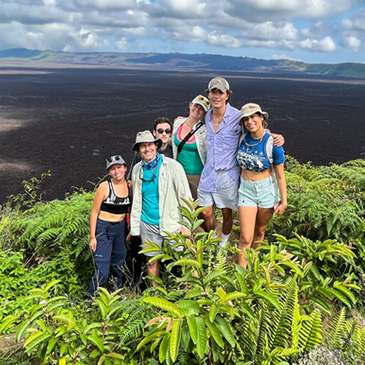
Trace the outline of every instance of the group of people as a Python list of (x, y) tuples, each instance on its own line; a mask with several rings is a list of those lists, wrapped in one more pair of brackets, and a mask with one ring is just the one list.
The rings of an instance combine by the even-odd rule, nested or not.
[[(153, 132), (146, 130), (137, 133), (132, 149), (135, 153), (128, 175), (126, 163), (120, 155), (110, 157), (105, 164), (110, 178), (101, 183), (96, 192), (90, 220), (90, 246), (95, 256), (95, 273), (88, 292), (92, 296), (97, 288), (106, 284), (110, 272), (117, 287), (121, 287), (121, 269), (126, 257), (126, 244), (132, 236), (139, 237), (142, 244), (148, 239), (162, 248), (167, 232), (190, 234), (186, 227), (181, 225), (182, 217), (179, 208), (183, 198), (199, 199), (199, 205), (206, 208), (201, 214), (205, 231), (215, 230), (214, 207), (221, 209), (223, 218), (220, 248), (226, 247), (233, 225), (233, 210), (238, 210), (241, 231), (238, 246), (241, 251), (238, 260), (239, 265), (247, 267), (245, 248), (256, 248), (263, 239), (267, 225), (273, 214), (282, 214), (287, 206), (287, 198), (284, 171), (285, 156), (282, 146), (284, 138), (267, 130), (268, 113), (255, 103), (247, 103), (239, 110), (231, 106), (229, 102), (232, 92), (226, 78), (216, 77), (210, 81), (206, 90), (206, 97), (198, 94), (189, 105), (189, 117), (177, 117), (173, 124), (168, 118), (160, 117), (154, 121)], [(151, 257), (158, 255), (160, 251), (149, 251), (147, 255), (147, 271), (149, 275), (159, 276), (159, 260), (148, 262)], [(126, 220), (130, 211), (130, 223)]]

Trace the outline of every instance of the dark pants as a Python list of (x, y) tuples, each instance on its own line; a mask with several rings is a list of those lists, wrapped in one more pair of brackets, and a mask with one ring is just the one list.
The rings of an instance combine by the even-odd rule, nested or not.
[(89, 290), (89, 294), (93, 296), (96, 289), (100, 286), (105, 286), (109, 276), (109, 271), (111, 268), (111, 275), (118, 289), (122, 286), (121, 273), (122, 275), (121, 269), (124, 263), (126, 256), (126, 245), (125, 241), (126, 235), (126, 220), (124, 219), (117, 223), (105, 221), (98, 218), (97, 220), (96, 233), (97, 244), (94, 258), (95, 264), (95, 273), (92, 279)]

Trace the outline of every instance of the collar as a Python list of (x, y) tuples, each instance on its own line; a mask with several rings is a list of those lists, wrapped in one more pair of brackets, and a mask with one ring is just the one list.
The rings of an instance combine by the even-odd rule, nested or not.
[(147, 170), (151, 170), (156, 167), (158, 163), (160, 158), (160, 154), (158, 153), (157, 152), (155, 159), (147, 163), (143, 158), (142, 160), (143, 168), (144, 166)]

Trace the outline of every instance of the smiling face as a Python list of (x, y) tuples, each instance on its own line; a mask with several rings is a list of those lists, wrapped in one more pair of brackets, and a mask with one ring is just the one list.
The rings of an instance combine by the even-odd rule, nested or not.
[(204, 117), (205, 113), (205, 111), (201, 105), (200, 104), (196, 104), (190, 103), (189, 108), (190, 111), (189, 116), (195, 119), (200, 120)]
[(245, 128), (249, 131), (247, 132), (253, 133), (262, 132), (264, 129), (263, 125), (264, 117), (259, 113), (255, 113), (250, 116), (242, 118)]
[(209, 91), (207, 96), (211, 103), (212, 108), (215, 109), (219, 109), (225, 107), (226, 103), (229, 98), (229, 94), (227, 91), (223, 93), (223, 92), (218, 89), (214, 89), (210, 91)]
[(162, 141), (162, 147), (165, 147), (167, 144), (172, 133), (170, 125), (167, 123), (161, 123), (157, 124), (155, 129), (153, 132), (154, 137), (157, 139), (161, 139)]
[(127, 169), (127, 167), (123, 164), (113, 164), (109, 169), (109, 175), (113, 178), (117, 180), (123, 180), (125, 177), (125, 173)]
[(140, 143), (138, 146), (139, 153), (142, 159), (146, 162), (150, 162), (155, 158), (157, 154), (156, 145), (154, 142), (147, 142), (145, 143)]

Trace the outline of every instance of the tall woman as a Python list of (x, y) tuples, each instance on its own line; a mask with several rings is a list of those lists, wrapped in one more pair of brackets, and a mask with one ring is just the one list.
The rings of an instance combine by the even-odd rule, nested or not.
[(183, 167), (186, 173), (192, 195), (194, 199), (197, 199), (197, 186), (198, 188), (201, 173), (206, 162), (207, 156), (206, 127), (204, 121), (205, 114), (210, 109), (210, 103), (208, 99), (201, 95), (197, 95), (189, 105), (189, 117), (185, 118), (178, 118), (174, 121), (172, 139), (173, 156)]
[(246, 256), (244, 249), (249, 248), (256, 248), (260, 245), (256, 242), (264, 239), (266, 227), (273, 214), (282, 214), (287, 206), (287, 195), (284, 171), (284, 166), (285, 158), (283, 148), (274, 146), (273, 145), (270, 134), (264, 130), (267, 126), (268, 113), (264, 112), (258, 104), (248, 103), (241, 108), (241, 117), (239, 122), (242, 126), (243, 132), (237, 155), (237, 161), (241, 169), (238, 206), (239, 217), (241, 229), (240, 235), (239, 246), (241, 253), (237, 262), (244, 267), (247, 267)]
[(115, 155), (106, 160), (106, 168), (109, 173), (109, 179), (101, 183), (96, 192), (90, 219), (90, 246), (95, 255), (95, 272), (89, 289), (89, 293), (92, 297), (99, 286), (104, 286), (108, 280), (110, 268), (112, 278), (117, 288), (120, 288), (122, 284), (121, 277), (121, 269), (124, 263), (126, 256), (126, 230), (127, 228), (126, 217), (131, 205), (132, 196), (130, 187), (125, 178), (127, 167), (123, 158), (119, 155)]

